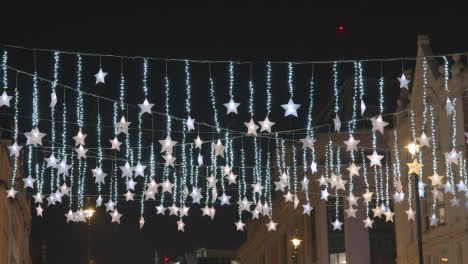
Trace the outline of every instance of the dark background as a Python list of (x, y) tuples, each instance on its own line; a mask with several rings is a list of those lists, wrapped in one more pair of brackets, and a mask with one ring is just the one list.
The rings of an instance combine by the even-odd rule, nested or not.
[[(314, 2), (299, 1), (294, 4), (277, 5), (267, 2), (226, 4), (222, 5), (214, 1), (190, 2), (174, 1), (169, 5), (142, 6), (135, 3), (130, 6), (119, 6), (115, 3), (103, 4), (94, 3), (68, 6), (43, 1), (39, 4), (2, 7), (0, 18), (0, 39), (2, 44), (10, 44), (28, 47), (126, 55), (139, 55), (166, 58), (179, 58), (233, 60), (263, 61), (355, 59), (416, 56), (417, 34), (428, 34), (435, 53), (464, 52), (468, 46), (466, 30), (467, 23), (463, 9), (438, 7), (432, 10), (404, 5), (382, 6), (378, 7), (355, 3), (351, 6), (318, 7)], [(93, 251), (98, 263), (149, 263), (156, 248), (168, 248), (171, 255), (203, 245), (220, 248), (238, 248), (244, 236), (233, 231), (232, 223), (236, 213), (228, 209), (218, 209), (214, 224), (199, 215), (199, 210), (191, 210), (191, 220), (186, 227), (186, 233), (175, 232), (175, 217), (151, 217), (142, 232), (138, 232), (138, 207), (127, 206), (124, 224), (118, 225), (109, 225), (109, 217), (100, 209), (93, 225)], [(87, 245), (86, 226), (82, 224), (66, 224), (63, 217), (64, 209), (60, 207), (49, 207), (45, 219), (33, 217), (31, 245), (34, 262), (38, 261), (41, 240), (47, 241), (49, 263), (85, 263)], [(319, 92), (316, 113), (329, 102), (329, 68), (320, 70), (327, 76), (320, 82), (322, 88)], [(12, 56), (12, 63), (32, 73), (33, 67), (31, 53)], [(401, 66), (401, 61), (388, 65), (392, 70), (389, 78), (395, 78)], [(299, 72), (298, 80), (305, 84), (311, 74)], [(99, 69), (91, 59), (86, 70), (94, 73)], [(206, 98), (200, 95), (193, 98), (201, 106)], [(243, 77), (239, 77), (245, 86), (248, 69), (243, 68)], [(248, 93), (238, 92), (243, 102), (247, 103)], [(297, 85), (299, 97), (305, 90), (305, 85)], [(110, 73), (119, 72), (118, 65), (110, 66)], [(110, 82), (110, 86), (118, 86), (118, 75)], [(201, 114), (199, 118), (211, 123), (210, 116)], [(156, 98), (162, 89), (159, 85), (154, 85), (160, 87), (152, 93)], [(183, 97), (184, 92), (182, 84), (176, 93)], [(195, 87), (204, 87), (206, 93), (206, 83), (194, 83)], [(153, 65), (152, 71), (160, 70), (162, 65)], [(141, 102), (141, 98), (131, 98), (134, 104)], [(220, 72), (225, 72), (224, 66), (216, 66)], [(228, 100), (226, 96), (218, 98), (223, 103)], [(225, 126), (237, 126), (226, 121)], [(258, 79), (265, 78), (260, 71)], [(277, 82), (286, 83), (284, 78)], [(180, 69), (184, 66), (173, 64)], [(340, 32), (338, 26), (344, 26)], [(248, 110), (245, 103), (243, 110)], [(157, 108), (162, 111), (162, 104)]]

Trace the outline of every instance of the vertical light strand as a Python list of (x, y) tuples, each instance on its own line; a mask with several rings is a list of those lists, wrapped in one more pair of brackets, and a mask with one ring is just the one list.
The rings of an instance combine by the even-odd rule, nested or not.
[(333, 85), (335, 102), (334, 107), (334, 113), (337, 114), (338, 114), (339, 110), (339, 102), (338, 83), (338, 72), (337, 68), (338, 64), (339, 63), (335, 62), (333, 64)]
[[(253, 170), (253, 183), (256, 184), (261, 184), (259, 169), (260, 164), (258, 153), (258, 144), (257, 137), (254, 136), (252, 139), (254, 144), (254, 158), (255, 164)], [(249, 109), (250, 119), (252, 120), (254, 117), (254, 89), (252, 71), (252, 63), (250, 66), (249, 93)], [(256, 202), (256, 198), (254, 192), (253, 194), (253, 200), (255, 204)], [(259, 193), (258, 198), (260, 198), (261, 193)]]
[[(51, 153), (54, 154), (55, 148), (56, 135), (55, 122), (55, 106), (51, 107), (50, 111), (51, 127)], [(55, 88), (58, 81), (58, 76), (59, 58), (59, 54), (56, 50), (56, 52), (54, 52), (54, 71), (53, 76), (54, 80), (52, 84), (51, 85), (51, 94), (54, 95), (55, 93)], [(55, 171), (53, 166), (52, 165), (50, 172), (50, 188), (51, 192), (53, 191), (55, 183)], [(57, 177), (57, 183), (56, 185), (58, 186), (60, 182), (59, 177)]]
[[(432, 105), (430, 105), (430, 116), (431, 120), (430, 127), (431, 131), (432, 143), (433, 169), (433, 173), (436, 174), (437, 172), (438, 166), (437, 161), (438, 163), (437, 154), (437, 141), (435, 128), (435, 124), (434, 109)], [(434, 199), (432, 209), (434, 214), (437, 204), (437, 199)], [(433, 189), (437, 189), (437, 185), (433, 186)]]
[[(120, 88), (120, 96), (119, 98), (120, 102), (120, 106), (121, 116), (125, 116), (126, 113), (127, 115), (127, 122), (129, 118), (128, 113), (128, 109), (126, 108), (125, 101), (125, 78), (123, 64), (123, 58), (121, 61)], [(130, 162), (130, 166), (134, 165), (134, 155), (133, 150), (131, 145), (131, 141), (130, 134), (125, 134), (125, 141), (126, 155), (126, 159)]]
[[(312, 128), (312, 121), (313, 117), (312, 116), (314, 105), (314, 84), (315, 86), (314, 79), (314, 65), (312, 65), (312, 70), (311, 77), (309, 85), (309, 106), (307, 118), (307, 135), (308, 135), (312, 138), (314, 138), (314, 132)], [(303, 151), (303, 165), (304, 177), (306, 177), (307, 167), (307, 149), (306, 147)], [(312, 164), (316, 163), (315, 162), (315, 146), (313, 143), (311, 151), (311, 160)], [(309, 194), (308, 187), (305, 193), (306, 201), (309, 202)], [(313, 177), (314, 170), (313, 172), (313, 168), (311, 174)], [(311, 164), (311, 169), (313, 166), (313, 165), (312, 166)]]
[[(137, 156), (138, 162), (141, 162), (142, 158), (143, 130), (142, 131), (143, 121), (143, 113), (141, 110), (138, 114), (138, 149)], [(142, 88), (145, 99), (144, 103), (145, 102), (147, 102), (148, 92), (147, 82), (148, 70), (148, 61), (145, 57), (145, 59), (143, 59), (143, 73)], [(143, 216), (144, 212), (144, 201), (143, 197), (144, 193), (145, 192), (147, 187), (146, 183), (148, 182), (148, 173), (144, 173), (143, 181), (143, 185), (141, 189), (141, 197), (142, 197), (140, 201), (140, 217)], [(151, 152), (153, 147), (152, 143), (150, 149), (150, 160), (151, 162), (153, 152), (152, 154)], [(148, 170), (152, 171), (151, 170), (150, 167)]]
[(231, 62), (229, 62), (229, 95), (231, 99), (233, 99), (233, 95), (234, 83), (235, 80), (234, 75), (235, 67), (234, 69), (234, 64), (231, 60)]
[[(370, 187), (369, 186), (367, 174), (367, 170), (366, 157), (364, 152), (362, 148), (361, 150), (362, 163), (363, 171), (363, 176), (366, 187), (366, 190), (369, 190)], [(366, 202), (366, 215), (368, 218), (369, 214), (369, 202)]]
[[(349, 137), (351, 138), (353, 135), (356, 126), (357, 108), (357, 101), (358, 91), (361, 86), (362, 71), (361, 70), (360, 62), (354, 62), (354, 88), (352, 111), (352, 118), (350, 122), (349, 123)], [(354, 194), (352, 193), (354, 188), (353, 181), (353, 175), (350, 175), (349, 182), (349, 195), (350, 195)], [(351, 163), (353, 163), (354, 165), (355, 160), (355, 156), (354, 149), (351, 149), (350, 152)], [(362, 93), (363, 95), (362, 91), (360, 94), (361, 98), (361, 103), (362, 101)], [(350, 204), (350, 207), (352, 207), (352, 204)]]
[[(185, 81), (186, 87), (185, 108), (187, 115), (190, 116), (191, 110), (191, 83), (190, 66), (190, 62), (186, 60), (185, 63), (185, 73), (186, 77)], [(185, 171), (184, 178), (186, 178), (189, 174), (190, 178), (190, 183), (194, 184), (193, 183), (193, 144), (190, 144), (189, 149), (190, 164), (189, 169), (190, 167), (190, 173), (186, 168), (186, 166), (184, 166)], [(182, 151), (183, 157), (183, 162), (186, 163), (185, 143), (184, 142)], [(187, 141), (186, 140), (185, 130), (184, 129), (183, 138), (183, 142)]]
[[(118, 201), (112, 199), (114, 199), (114, 191), (115, 187), (113, 186), (117, 186), (117, 169), (115, 165), (116, 161), (114, 159), (111, 164), (112, 164), (112, 173), (111, 182), (109, 190), (109, 199), (114, 201), (112, 202), (116, 202)], [(118, 119), (118, 103), (114, 101), (113, 106), (113, 124), (116, 124)], [(114, 136), (115, 138), (118, 134), (117, 133), (117, 129), (114, 125)], [(115, 158), (115, 149), (113, 155)], [(127, 156), (127, 162), (128, 160), (128, 155)], [(121, 108), (122, 106), (124, 104), (121, 104)], [(125, 147), (128, 148), (128, 146)], [(128, 149), (127, 152), (128, 153)]]
[[(423, 106), (423, 119), (421, 127), (421, 131), (424, 132), (426, 127), (427, 119), (427, 113), (428, 109), (427, 102), (427, 63), (426, 58), (424, 58), (422, 63), (423, 69), (423, 94), (422, 98)], [(421, 148), (418, 154), (419, 163), (422, 164), (423, 162), (423, 152)], [(423, 180), (423, 170), (422, 166), (419, 170), (419, 181), (422, 182)], [(421, 197), (422, 194), (424, 197), (424, 189), (423, 189), (419, 191)]]
[[(171, 127), (170, 106), (169, 108), (170, 100), (170, 84), (168, 76), (168, 71), (167, 69), (168, 65), (166, 60), (165, 65), (166, 70), (164, 80), (165, 94), (165, 103), (166, 121), (166, 125), (167, 135), (170, 136), (171, 134)], [(170, 173), (169, 168), (165, 165), (163, 172), (163, 181), (164, 181), (169, 178)], [(164, 205), (165, 196), (164, 192), (161, 196), (161, 205)], [(173, 195), (173, 201), (175, 201), (175, 194), (176, 192), (174, 191), (172, 197)], [(167, 155), (168, 151), (166, 151)]]
[[(19, 113), (19, 109), (18, 105), (19, 101), (18, 82), (18, 72), (16, 72), (15, 84), (14, 93), (14, 126), (13, 143), (17, 143), (18, 138), (18, 134), (19, 126), (18, 128)], [(15, 180), (17, 175), (18, 167), (18, 156), (14, 154), (14, 162), (13, 169), (12, 173), (11, 186), (14, 186)], [(6, 74), (6, 70), (5, 73), (3, 74)]]
[(271, 95), (272, 88), (272, 84), (271, 80), (272, 76), (272, 67), (271, 62), (267, 62), (266, 85), (267, 104), (267, 116), (271, 113), (271, 109), (272, 93)]
[[(103, 152), (102, 148), (101, 139), (101, 130), (102, 124), (100, 112), (100, 107), (99, 98), (97, 98), (97, 127), (96, 125), (97, 133), (98, 153), (98, 159), (97, 163), (98, 167), (102, 169)], [(98, 182), (98, 194), (101, 195), (101, 182)]]
[[(187, 175), (187, 171), (186, 148), (186, 133), (189, 129), (187, 127), (187, 131), (186, 129), (181, 129), (183, 130), (182, 134), (183, 138), (182, 139), (181, 154), (182, 158), (181, 177), (181, 190), (184, 188)], [(185, 81), (186, 87), (185, 106), (185, 110), (188, 117), (190, 117), (190, 101), (191, 95), (190, 72), (190, 63), (186, 59), (185, 64)], [(184, 193), (182, 190), (180, 194), (180, 200), (183, 205), (184, 203)], [(184, 121), (182, 121), (182, 127), (184, 127)]]
[[(82, 57), (78, 53), (77, 58), (77, 62), (76, 83), (76, 87), (78, 94), (76, 100), (77, 110), (76, 108), (77, 121), (80, 132), (83, 127), (83, 117), (84, 113), (83, 106), (83, 96), (81, 88), (82, 80)], [(85, 174), (82, 173), (83, 169), (82, 159), (78, 156), (78, 169), (77, 173), (78, 179), (78, 208), (82, 208), (83, 185), (84, 183), (83, 178)]]
[[(32, 128), (33, 128), (39, 125), (39, 96), (37, 75), (36, 66), (36, 55), (34, 52), (34, 64), (33, 87), (33, 96), (32, 100), (33, 104), (32, 123)], [(32, 145), (29, 145), (28, 150), (28, 170), (29, 176), (33, 177), (32, 162), (32, 153), (33, 149)], [(35, 170), (37, 182), (36, 186), (38, 186), (39, 192), (42, 193), (42, 190), (43, 182), (41, 178), (38, 170), (38, 166), (37, 165)], [(37, 157), (37, 153), (36, 151), (36, 155)], [(37, 163), (37, 158), (36, 161)]]
[[(411, 134), (413, 143), (417, 144), (416, 143), (416, 135), (414, 117), (414, 111), (412, 108), (410, 111), (410, 116)], [(410, 208), (412, 208), (412, 176), (411, 178), (409, 174), (408, 177), (408, 203)]]

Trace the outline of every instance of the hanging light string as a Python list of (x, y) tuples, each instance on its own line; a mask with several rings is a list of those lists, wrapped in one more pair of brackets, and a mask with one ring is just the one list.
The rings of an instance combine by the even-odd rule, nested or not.
[[(126, 116), (128, 122), (129, 117), (128, 112), (128, 105), (125, 101), (125, 78), (123, 64), (123, 60), (121, 60), (121, 64), (120, 85), (120, 106), (121, 116), (127, 115)], [(133, 150), (131, 146), (131, 139), (129, 134), (126, 134), (125, 137), (126, 153), (126, 157), (129, 162), (130, 162), (131, 166), (135, 163), (134, 162)]]
[[(410, 112), (411, 136), (414, 143), (415, 145), (416, 143), (416, 136), (415, 125), (414, 116), (414, 112), (412, 109)], [(408, 177), (408, 202), (410, 209), (412, 206), (412, 176), (411, 178), (409, 174)]]
[[(217, 131), (219, 137), (222, 135), (219, 135), (220, 131), (220, 127), (218, 119), (218, 114), (216, 106), (215, 90), (214, 81), (211, 75), (211, 66), (209, 63), (208, 68), (209, 72), (210, 92), (212, 106), (213, 112), (213, 119), (215, 123), (216, 127), (216, 133)], [(211, 164), (210, 168), (207, 167), (207, 175), (209, 175), (209, 169), (211, 170), (212, 175), (216, 180), (217, 176), (217, 172), (216, 170), (217, 164), (217, 160), (215, 155), (214, 146), (215, 135), (213, 132), (212, 136), (213, 142), (209, 145), (211, 145), (210, 155), (211, 159)], [(207, 182), (206, 193), (206, 204), (209, 205), (211, 200), (209, 199), (210, 195), (208, 181), (205, 182)], [(222, 183), (222, 178), (221, 181)]]
[[(55, 124), (55, 107), (51, 107), (50, 111), (51, 127), (51, 149), (52, 153), (54, 152), (55, 148), (56, 135)], [(58, 81), (59, 56), (59, 52), (54, 52), (54, 73), (53, 75), (54, 81), (51, 86), (51, 95), (55, 95), (55, 85)], [(53, 191), (55, 183), (54, 177), (55, 179), (55, 173), (54, 166), (52, 166), (50, 172), (50, 191), (53, 192)], [(58, 175), (57, 178), (57, 186), (59, 185), (60, 181)]]
[[(18, 140), (18, 129), (19, 131), (18, 124), (18, 117), (19, 109), (18, 105), (19, 101), (18, 82), (18, 73), (16, 73), (16, 80), (14, 91), (14, 113), (15, 111), (14, 118), (14, 126), (13, 141), (15, 144)], [(14, 154), (14, 162), (12, 174), (11, 185), (13, 187), (16, 179), (18, 168), (18, 156)], [(5, 70), (4, 75), (6, 72)]]
[[(171, 136), (171, 118), (169, 114), (170, 112), (169, 104), (170, 102), (170, 85), (168, 75), (167, 64), (167, 60), (165, 63), (165, 76), (164, 80), (165, 94), (165, 106), (166, 120), (166, 124), (167, 136)], [(166, 179), (168, 179), (170, 173), (169, 169), (166, 165), (163, 170), (163, 177), (162, 182), (166, 181)], [(161, 198), (161, 205), (164, 205), (165, 195), (165, 193), (162, 193)], [(173, 200), (175, 200), (175, 192), (173, 192)], [(166, 155), (168, 155), (169, 151), (166, 151)]]
[(272, 96), (271, 92), (272, 88), (272, 84), (271, 80), (272, 74), (272, 67), (271, 62), (267, 62), (266, 66), (267, 66), (266, 86), (267, 108), (267, 117), (271, 112), (271, 106)]
[(234, 64), (231, 60), (229, 63), (229, 95), (232, 100), (233, 98), (233, 92), (235, 79), (234, 77), (234, 73), (235, 67), (234, 69)]
[(399, 151), (398, 146), (398, 134), (396, 129), (394, 127), (393, 133), (394, 131), (394, 153), (395, 157), (394, 172), (395, 170), (394, 177), (394, 182), (395, 186), (393, 187), (396, 187), (396, 183), (401, 179), (401, 167)]
[[(142, 140), (143, 135), (142, 126), (143, 121), (142, 118), (143, 113), (140, 111), (138, 115), (138, 150), (137, 155), (138, 161), (141, 161), (142, 157)], [(145, 99), (146, 101), (148, 96), (147, 87), (147, 80), (148, 64), (146, 59), (144, 60), (143, 61), (143, 74), (142, 87), (144, 94)]]
[(337, 68), (338, 64), (339, 63), (335, 62), (333, 64), (333, 85), (335, 102), (334, 107), (334, 113), (337, 114), (338, 114), (339, 110), (339, 102), (338, 83), (338, 72)]
[(220, 127), (218, 119), (218, 114), (216, 106), (215, 90), (214, 81), (211, 75), (211, 66), (209, 63), (208, 67), (209, 71), (210, 92), (211, 101), (212, 105), (214, 114), (213, 113), (213, 118), (215, 123), (215, 127), (218, 134), (220, 133)]
[(2, 70), (3, 74), (2, 78), (3, 86), (3, 90), (6, 92), (8, 89), (7, 65), (8, 53), (9, 52), (5, 49), (3, 53), (2, 60)]
[[(364, 181), (366, 186), (366, 190), (370, 190), (369, 183), (368, 184), (367, 170), (366, 157), (363, 149), (361, 148), (360, 152), (361, 154), (362, 159), (363, 175)], [(369, 203), (370, 202), (366, 201), (366, 215), (368, 218), (369, 214)]]
[[(33, 88), (33, 96), (32, 100), (33, 104), (32, 121), (32, 128), (33, 128), (39, 125), (39, 102), (38, 97), (39, 97), (37, 73), (36, 68), (36, 53), (34, 53), (34, 65)], [(29, 176), (33, 177), (32, 164), (32, 153), (33, 149), (32, 145), (28, 145), (28, 168)], [(37, 181), (36, 186), (38, 186), (39, 192), (42, 193), (42, 189), (43, 183), (38, 170), (38, 166), (36, 166), (36, 177)], [(37, 157), (37, 151), (36, 153), (36, 159)], [(37, 158), (36, 161), (37, 163)]]
[[(457, 116), (456, 108), (457, 98), (454, 98), (452, 104), (453, 102), (452, 121), (452, 129), (451, 142), (452, 148), (456, 148), (456, 142), (457, 126), (456, 122)], [(455, 189), (453, 186), (455, 186), (455, 175), (452, 169), (452, 164), (450, 164), (450, 178), (452, 186), (452, 193), (456, 198), (456, 194)]]
[[(437, 161), (438, 163), (437, 154), (437, 137), (435, 129), (435, 126), (434, 109), (432, 105), (430, 107), (430, 116), (431, 120), (430, 127), (431, 131), (432, 143), (433, 169), (433, 173), (436, 174), (437, 172), (438, 166)], [(432, 209), (434, 214), (437, 204), (437, 199), (434, 199)], [(433, 186), (433, 189), (437, 189), (437, 185)]]
[[(296, 195), (297, 191), (297, 166), (296, 155), (297, 155), (296, 151), (296, 147), (294, 143), (292, 143), (293, 166), (292, 171), (293, 169), (293, 182), (294, 192)], [(294, 68), (292, 63), (288, 63), (288, 85), (291, 98), (294, 96)], [(294, 140), (294, 133), (293, 135), (293, 142)]]
[[(314, 67), (312, 64), (312, 70), (310, 82), (309, 87), (309, 106), (307, 118), (307, 135), (308, 135), (312, 138), (314, 138), (314, 131), (312, 128), (312, 116), (314, 104)], [(304, 177), (306, 176), (307, 168), (307, 148), (305, 148), (303, 152), (303, 155)], [(315, 155), (315, 146), (313, 143), (311, 151), (311, 156), (312, 163), (315, 163), (316, 156)], [(306, 199), (308, 203), (309, 201), (309, 193), (307, 190), (306, 195)], [(313, 170), (311, 174), (313, 177)]]
[[(98, 167), (102, 169), (102, 165), (103, 155), (101, 140), (101, 126), (102, 124), (100, 112), (100, 108), (99, 99), (97, 101), (97, 133), (98, 153), (98, 158), (97, 163)], [(99, 180), (98, 185), (98, 193), (100, 196), (101, 192), (101, 183)]]
[[(360, 62), (355, 62), (354, 65), (354, 89), (353, 100), (352, 119), (349, 123), (349, 137), (351, 138), (353, 135), (356, 127), (357, 109), (357, 103), (358, 91), (360, 90), (362, 82), (361, 80), (362, 76), (362, 69), (360, 65)], [(353, 175), (350, 175), (349, 180), (349, 194), (351, 195), (353, 191), (354, 187), (353, 182)], [(351, 163), (353, 163), (354, 165), (355, 159), (355, 154), (353, 149), (351, 149), (350, 152)], [(360, 94), (361, 98), (361, 103), (362, 101), (362, 91)]]
[[(114, 192), (117, 180), (117, 169), (115, 165), (117, 161), (112, 160), (112, 173), (110, 186), (109, 190), (109, 194), (110, 200), (113, 200), (115, 196)], [(118, 103), (114, 101), (113, 108), (113, 124), (116, 124), (118, 119)], [(117, 127), (114, 126), (114, 137), (118, 136), (117, 131)], [(113, 154), (114, 158), (116, 156), (115, 152), (117, 151), (113, 150)], [(128, 160), (128, 155), (126, 156), (127, 160)], [(114, 200), (113, 202), (118, 202)], [(128, 177), (127, 175), (127, 179), (128, 181)], [(127, 152), (128, 153), (128, 149)]]
[[(189, 118), (190, 116), (190, 105), (191, 93), (190, 72), (190, 62), (186, 61), (185, 62), (185, 82), (186, 86), (185, 107), (186, 113)], [(186, 179), (187, 175), (187, 165), (186, 148), (185, 143), (186, 145), (186, 133), (185, 131), (188, 131), (188, 128), (184, 129), (182, 141), (182, 149), (181, 153), (182, 157), (182, 164), (181, 183), (181, 187), (185, 186)], [(180, 193), (180, 200), (183, 205), (184, 202), (184, 193), (182, 190)], [(182, 126), (184, 126), (184, 123), (182, 123)]]
[[(426, 58), (424, 58), (422, 63), (423, 69), (423, 95), (422, 99), (423, 105), (423, 121), (421, 127), (421, 131), (424, 132), (426, 127), (427, 119), (427, 113), (428, 109), (427, 104), (427, 63)], [(423, 153), (422, 149), (421, 149), (418, 154), (418, 159), (420, 164), (424, 163), (423, 162)], [(419, 181), (422, 182), (423, 180), (423, 170), (422, 166), (419, 170)], [(420, 195), (424, 195), (424, 189), (420, 190)]]
[[(261, 176), (259, 171), (258, 166), (261, 166), (261, 161), (259, 160), (259, 156), (258, 151), (259, 153), (257, 137), (252, 137), (252, 138), (254, 145), (254, 151), (255, 167), (253, 170), (254, 184), (261, 184), (261, 180), (260, 178)], [(254, 117), (254, 89), (252, 71), (252, 65), (250, 65), (250, 69), (249, 90), (249, 110), (250, 118), (253, 119)], [(257, 197), (255, 197), (255, 193), (253, 193), (253, 200), (255, 204), (257, 199)], [(258, 199), (260, 199), (261, 193), (258, 194)]]
[[(77, 120), (78, 125), (80, 132), (83, 127), (83, 117), (84, 113), (83, 106), (83, 97), (82, 99), (83, 94), (81, 90), (82, 78), (82, 59), (80, 55), (77, 55), (77, 59), (76, 86), (78, 94), (76, 100), (77, 110), (76, 108)], [(84, 182), (82, 178), (84, 178), (83, 169), (83, 165), (82, 158), (78, 157), (78, 175), (77, 173), (78, 179), (78, 208), (82, 209), (83, 187)]]
[[(185, 106), (187, 114), (188, 115), (190, 115), (191, 111), (191, 80), (190, 67), (190, 63), (189, 61), (185, 61), (185, 71), (186, 77), (185, 81), (186, 85), (186, 95)], [(189, 148), (190, 166), (187, 168), (191, 168), (189, 173), (187, 169), (185, 169), (185, 176), (183, 177), (187, 177), (187, 175), (190, 175), (190, 181), (193, 185), (193, 146), (194, 145), (190, 144)], [(185, 146), (183, 146), (183, 155), (184, 161), (186, 156), (185, 151)], [(183, 139), (184, 143), (186, 140), (186, 136), (184, 131), (183, 135)], [(186, 163), (186, 161), (183, 162)]]

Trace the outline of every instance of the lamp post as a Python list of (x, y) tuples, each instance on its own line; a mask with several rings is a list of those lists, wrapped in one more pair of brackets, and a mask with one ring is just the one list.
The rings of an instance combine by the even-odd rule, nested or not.
[[(423, 259), (422, 235), (421, 216), (420, 208), (419, 193), (420, 189), (419, 188), (419, 182), (418, 175), (415, 173), (411, 173), (413, 174), (407, 176), (409, 177), (414, 176), (415, 200), (416, 217), (417, 231), (418, 254), (419, 264), (423, 264), (424, 260)], [(412, 156), (412, 157), (419, 152), (419, 145), (414, 142), (415, 143), (411, 143), (407, 146), (408, 150)]]
[(95, 212), (95, 211), (91, 204), (90, 203), (90, 199), (88, 196), (87, 203), (87, 207), (84, 211), (86, 219), (87, 219), (88, 227), (88, 263), (91, 264), (93, 263), (93, 261), (91, 257), (91, 219)]
[(290, 240), (293, 245), (294, 249), (294, 251), (292, 255), (292, 260), (296, 263), (298, 263), (297, 257), (298, 253), (298, 249), (302, 241), (298, 236), (298, 229), (296, 229), (296, 232), (292, 239)]

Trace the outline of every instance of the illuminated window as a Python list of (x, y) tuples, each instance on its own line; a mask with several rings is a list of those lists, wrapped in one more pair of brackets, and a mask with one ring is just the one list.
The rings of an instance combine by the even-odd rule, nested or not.
[(439, 220), (441, 224), (445, 223), (445, 208), (440, 208), (438, 209), (439, 213)]
[(346, 264), (346, 256), (345, 252), (341, 252), (339, 253), (334, 253), (330, 254), (330, 264)]

